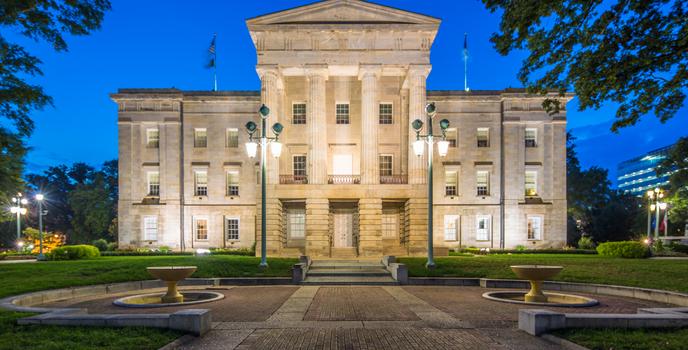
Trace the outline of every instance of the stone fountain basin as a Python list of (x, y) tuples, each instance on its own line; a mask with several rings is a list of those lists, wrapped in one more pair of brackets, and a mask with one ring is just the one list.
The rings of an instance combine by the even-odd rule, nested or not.
[(591, 307), (599, 304), (598, 300), (582, 296), (569, 294), (549, 292), (544, 292), (544, 294), (547, 298), (547, 302), (528, 302), (524, 301), (527, 291), (493, 291), (491, 292), (487, 292), (482, 295), (485, 298), (491, 300), (518, 304), (544, 306), (565, 307)]
[(179, 281), (184, 279), (192, 275), (196, 271), (197, 267), (193, 266), (168, 266), (166, 267), (147, 267), (147, 272), (154, 277), (164, 281)]
[(560, 273), (563, 268), (562, 266), (534, 265), (513, 265), (515, 266), (510, 266), (512, 270), (516, 275), (518, 277), (524, 279), (538, 281), (542, 281), (553, 277)]
[(154, 293), (134, 295), (120, 298), (113, 301), (114, 305), (122, 307), (137, 308), (151, 308), (175, 306), (183, 306), (210, 302), (220, 300), (226, 297), (222, 293), (204, 290), (204, 291), (191, 290), (187, 291), (184, 291), (184, 301), (177, 303), (164, 303), (161, 298), (165, 294), (161, 293)]

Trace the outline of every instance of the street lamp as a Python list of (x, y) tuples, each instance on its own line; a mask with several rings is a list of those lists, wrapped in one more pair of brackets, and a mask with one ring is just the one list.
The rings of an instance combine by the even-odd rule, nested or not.
[[(428, 167), (427, 172), (428, 194), (428, 229), (427, 233), (428, 249), (428, 260), (426, 264), (426, 268), (431, 269), (435, 268), (435, 264), (433, 254), (433, 171), (432, 173), (434, 138), (432, 124), (433, 119), (436, 113), (436, 107), (434, 103), (428, 103), (425, 108), (426, 113), (427, 133), (425, 136), (420, 134), (423, 127), (423, 122), (419, 119), (412, 121), (412, 127), (416, 133), (416, 139), (412, 145), (414, 152), (417, 156), (423, 156), (425, 143), (428, 143)], [(442, 139), (438, 141), (438, 152), (440, 156), (445, 157), (448, 151), (449, 143), (446, 139), (446, 131), (449, 126), (449, 121), (443, 118), (440, 122), (440, 126), (442, 134)]]
[(647, 191), (648, 200), (649, 206), (648, 217), (647, 232), (648, 238), (652, 243), (653, 239), (651, 233), (651, 218), (652, 212), (655, 212), (655, 220), (654, 235), (654, 239), (658, 239), (659, 225), (659, 212), (662, 205), (666, 208), (666, 203), (661, 203), (660, 201), (664, 196), (664, 191), (659, 188), (654, 188), (656, 189)]
[(44, 261), (45, 257), (43, 253), (43, 228), (42, 217), (44, 214), (42, 207), (42, 205), (44, 198), (44, 194), (39, 193), (34, 196), (38, 204), (38, 208), (39, 230), (39, 254), (37, 258), (38, 261)]
[(20, 241), (21, 237), (21, 215), (26, 215), (27, 209), (21, 206), (28, 204), (28, 200), (24, 198), (21, 193), (17, 193), (17, 196), (12, 198), (12, 202), (16, 204), (10, 208), (11, 213), (16, 214), (17, 239), (17, 244), (18, 250), (19, 252), (24, 244)]
[[(282, 145), (278, 139), (279, 135), (283, 130), (283, 125), (279, 123), (273, 124), (272, 129), (275, 137), (267, 137), (267, 119), (270, 113), (269, 108), (263, 104), (258, 111), (261, 118), (261, 133), (258, 139), (260, 140), (261, 154), (260, 162), (261, 168), (261, 257), (260, 268), (268, 268), (266, 257), (266, 246), (267, 242), (266, 235), (266, 172), (267, 144), (270, 143), (271, 152), (274, 158), (278, 158), (281, 153)], [(246, 150), (249, 157), (253, 159), (256, 155), (259, 144), (254, 139), (254, 134), (257, 130), (257, 126), (253, 121), (249, 121), (245, 126), (249, 135), (249, 142), (246, 143)]]

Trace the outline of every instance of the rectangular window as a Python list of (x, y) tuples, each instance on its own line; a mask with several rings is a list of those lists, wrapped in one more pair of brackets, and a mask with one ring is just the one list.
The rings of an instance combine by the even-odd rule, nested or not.
[(527, 216), (527, 230), (528, 240), (541, 240), (542, 234), (542, 223), (543, 219), (542, 216)]
[(379, 124), (393, 124), (393, 104), (391, 103), (380, 103), (379, 106)]
[(477, 171), (476, 174), (476, 183), (477, 195), (480, 196), (487, 196), (490, 194), (489, 187), (489, 172), (487, 171)]
[(144, 216), (143, 220), (144, 240), (147, 241), (157, 241), (158, 225), (158, 220), (157, 216)]
[(526, 128), (525, 131), (525, 147), (529, 148), (536, 147), (537, 147), (537, 129), (535, 128)]
[(446, 134), (446, 139), (449, 143), (449, 147), (456, 148), (457, 146), (457, 140), (458, 136), (456, 128), (450, 128), (452, 129), (447, 129)]
[(393, 162), (392, 164), (393, 159), (392, 155), (380, 155), (379, 158), (379, 166), (380, 176), (392, 176), (393, 174)]
[(225, 226), (226, 236), (226, 240), (239, 240), (239, 219), (237, 218), (226, 218)]
[(336, 106), (336, 124), (350, 124), (349, 111), (349, 104), (347, 103), (337, 103)]
[(488, 147), (490, 146), (489, 133), (489, 128), (478, 128), (477, 131), (477, 147)]
[(445, 196), (458, 196), (458, 171), (454, 170), (445, 171)]
[(148, 189), (148, 196), (159, 196), (160, 190), (159, 172), (157, 171), (150, 171), (147, 173)]
[(305, 209), (297, 208), (289, 209), (287, 216), (288, 224), (288, 237), (294, 239), (303, 239), (305, 236), (305, 222), (306, 218)]
[(292, 106), (292, 124), (306, 124), (306, 104), (304, 103), (294, 103)]
[(226, 129), (226, 147), (229, 148), (238, 148), (239, 144), (239, 132), (237, 128), (230, 128)]
[(159, 130), (156, 128), (150, 128), (146, 130), (147, 142), (147, 147), (150, 148), (159, 148)]
[(227, 171), (226, 176), (227, 187), (226, 194), (228, 196), (239, 196), (239, 171), (237, 170), (230, 170), (232, 171)]
[(459, 219), (459, 215), (444, 215), (444, 237), (445, 241), (454, 241), (458, 240)]
[(208, 192), (207, 181), (208, 181), (207, 174), (207, 170), (196, 170), (194, 173), (195, 196), (207, 196)]
[(203, 128), (195, 128), (194, 131), (194, 147), (197, 148), (206, 148), (207, 146), (207, 129)]
[(207, 240), (208, 238), (208, 219), (204, 217), (205, 218), (194, 218), (194, 226), (195, 236), (197, 240)]
[(293, 158), (293, 173), (295, 180), (302, 179), (304, 179), (307, 174), (306, 169), (306, 155), (294, 155)]
[(490, 233), (491, 219), (490, 215), (478, 215), (476, 218), (476, 241), (485, 241), (489, 240)]
[(398, 213), (383, 213), (382, 218), (382, 234), (384, 238), (397, 238), (399, 234), (399, 230), (398, 221), (399, 216)]
[(525, 171), (525, 195), (528, 196), (537, 196), (537, 171)]

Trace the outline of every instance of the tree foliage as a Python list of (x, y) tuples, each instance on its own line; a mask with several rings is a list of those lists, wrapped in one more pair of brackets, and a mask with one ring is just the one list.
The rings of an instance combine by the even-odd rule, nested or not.
[[(538, 1), (482, 0), (489, 11), (502, 13), (499, 32), (492, 35), (491, 41), (500, 54), (506, 55), (515, 50), (527, 49), (530, 55), (523, 61), (518, 78), (532, 92), (543, 93), (550, 89), (555, 89), (562, 93), (572, 88), (579, 99), (579, 109), (598, 108), (606, 101), (619, 103), (612, 130), (635, 124), (642, 115), (652, 112), (663, 122), (674, 116), (685, 100), (688, 79), (688, 2), (681, 0), (558, 0)], [(558, 99), (547, 99), (543, 105), (551, 112), (557, 112), (560, 107)]]
[(668, 189), (669, 193), (667, 200), (669, 203), (669, 221), (680, 226), (688, 221), (688, 137), (681, 137), (671, 149), (666, 157), (656, 169), (658, 175), (671, 172)]
[(34, 125), (30, 115), (32, 110), (40, 109), (53, 102), (41, 86), (27, 82), (27, 78), (43, 75), (40, 68), (41, 60), (19, 44), (9, 41), (7, 34), (12, 32), (36, 41), (47, 42), (55, 51), (66, 51), (68, 47), (64, 35), (85, 35), (100, 27), (104, 16), (104, 12), (111, 8), (108, 0), (79, 0), (59, 1), (43, 0), (13, 1), (0, 2), (0, 85), (0, 203), (8, 203), (7, 199), (22, 187), (21, 177), (23, 170), (23, 159), (27, 151), (22, 139), (31, 135)]
[(606, 169), (594, 166), (587, 169), (582, 169), (575, 148), (575, 137), (567, 133), (567, 166), (568, 240), (569, 244), (576, 244), (581, 236), (591, 237), (598, 242), (626, 240), (635, 236), (640, 228), (642, 211), (638, 198), (611, 188), (611, 183), (608, 179), (608, 173)]

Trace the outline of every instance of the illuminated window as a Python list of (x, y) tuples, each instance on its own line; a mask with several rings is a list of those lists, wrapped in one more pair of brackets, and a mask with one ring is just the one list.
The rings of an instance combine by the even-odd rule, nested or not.
[(393, 159), (392, 155), (380, 155), (379, 158), (379, 166), (380, 176), (392, 176), (393, 170), (393, 165), (392, 163)]
[(293, 158), (293, 174), (295, 179), (301, 179), (305, 178), (307, 174), (306, 167), (306, 155), (294, 155)]
[(457, 147), (457, 140), (458, 136), (456, 128), (450, 128), (452, 129), (447, 129), (446, 134), (446, 139), (449, 143), (449, 147), (453, 148)]
[(528, 196), (537, 196), (537, 171), (525, 171), (525, 195)]
[(478, 215), (476, 218), (476, 240), (481, 241), (485, 241), (489, 240), (490, 232), (491, 220), (491, 216), (487, 215)]
[(239, 144), (239, 132), (237, 128), (230, 128), (226, 129), (226, 147), (229, 148), (238, 148)]
[(150, 171), (147, 173), (148, 187), (148, 196), (159, 196), (160, 192), (160, 185), (159, 172), (157, 171)]
[(147, 140), (147, 147), (150, 148), (159, 148), (159, 130), (156, 128), (150, 128), (146, 130)]
[(445, 241), (454, 241), (458, 240), (459, 219), (459, 215), (444, 215), (444, 237)]
[(301, 208), (292, 208), (287, 210), (287, 229), (288, 237), (294, 239), (303, 239), (305, 236), (305, 222), (306, 218), (305, 209)]
[(207, 183), (207, 170), (196, 170), (194, 173), (195, 195), (198, 196), (207, 196), (208, 192)]
[(388, 238), (395, 238), (399, 236), (399, 231), (398, 220), (399, 216), (397, 212), (393, 212), (389, 213), (383, 213), (382, 218), (382, 233), (383, 237)]
[(203, 128), (198, 128), (194, 129), (194, 147), (197, 148), (206, 148), (207, 146), (207, 129)]
[(477, 131), (477, 147), (489, 147), (490, 145), (489, 132), (489, 128), (478, 128)]
[(487, 171), (477, 171), (476, 174), (476, 183), (477, 195), (480, 196), (488, 196), (490, 192), (489, 189), (489, 172)]
[(525, 147), (529, 148), (536, 147), (537, 147), (537, 129), (533, 128), (526, 128), (525, 131)]
[(226, 176), (227, 186), (226, 195), (229, 196), (239, 196), (239, 171), (237, 170), (229, 170), (231, 171), (227, 171)]
[(201, 240), (207, 240), (208, 238), (208, 219), (205, 217), (194, 217), (193, 221), (194, 223), (194, 227), (195, 235), (196, 239)]
[(226, 236), (226, 240), (239, 240), (239, 219), (237, 218), (226, 218), (225, 226)]
[(542, 223), (543, 219), (542, 216), (527, 216), (527, 235), (529, 240), (541, 240), (542, 234)]
[(454, 170), (445, 171), (445, 196), (454, 196), (458, 195), (458, 171)]
[(157, 216), (144, 216), (143, 220), (144, 240), (149, 241), (153, 241), (157, 240), (158, 226), (158, 220)]

